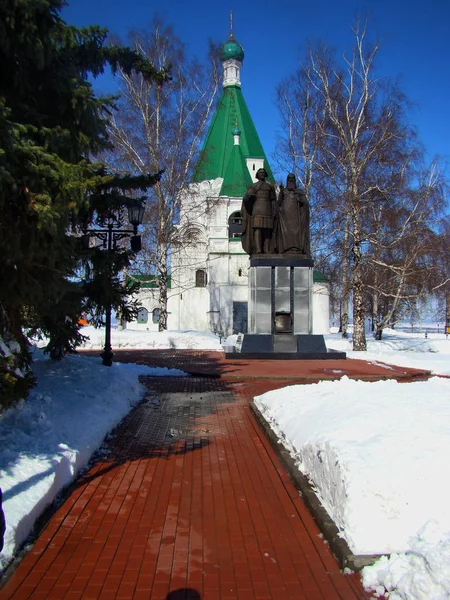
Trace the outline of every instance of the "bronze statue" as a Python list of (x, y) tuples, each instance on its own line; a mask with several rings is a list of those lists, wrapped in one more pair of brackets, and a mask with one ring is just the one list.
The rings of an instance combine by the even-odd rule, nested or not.
[(245, 252), (251, 255), (258, 254), (268, 254), (274, 252), (274, 238), (273, 234), (275, 229), (277, 212), (276, 195), (274, 186), (264, 180), (268, 175), (264, 168), (260, 168), (256, 174), (257, 182), (249, 186), (243, 199), (241, 211), (243, 222), (243, 232), (241, 238), (242, 246)]
[(281, 184), (278, 199), (278, 205), (279, 209), (277, 233), (275, 246), (278, 254), (301, 254), (311, 259), (309, 225), (310, 218), (309, 211), (309, 204), (305, 194), (301, 189), (297, 187), (295, 175), (291, 173), (287, 177), (286, 189)]

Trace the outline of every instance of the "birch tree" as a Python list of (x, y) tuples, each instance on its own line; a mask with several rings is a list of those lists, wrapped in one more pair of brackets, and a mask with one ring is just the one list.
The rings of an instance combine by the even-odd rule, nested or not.
[(119, 71), (121, 96), (118, 105), (118, 111), (110, 116), (109, 134), (115, 148), (108, 160), (115, 166), (138, 173), (146, 172), (150, 169), (164, 170), (163, 178), (149, 191), (148, 209), (143, 238), (143, 260), (146, 270), (157, 276), (159, 289), (159, 330), (167, 329), (167, 317), (168, 281), (170, 270), (170, 253), (173, 244), (182, 244), (188, 241), (179, 239), (180, 233), (174, 226), (180, 209), (180, 191), (189, 183), (206, 127), (213, 112), (220, 79), (215, 49), (211, 45), (209, 58), (206, 66), (187, 58), (181, 41), (174, 33), (173, 29), (156, 18), (147, 31), (131, 31), (127, 42), (149, 60), (161, 71), (170, 69), (171, 80), (163, 86), (149, 82), (139, 75)]
[(413, 169), (413, 178), (414, 188), (407, 184), (393, 199), (373, 205), (372, 230), (367, 238), (368, 248), (365, 258), (365, 281), (370, 302), (376, 339), (381, 339), (383, 329), (396, 318), (398, 319), (412, 305), (416, 306), (418, 302), (424, 302), (425, 297), (444, 286), (448, 277), (442, 268), (448, 254), (446, 246), (442, 241), (439, 230), (445, 204), (445, 182), (438, 162), (433, 162), (430, 167), (421, 172)]
[[(387, 203), (395, 206), (394, 200), (401, 196), (406, 183), (411, 186), (411, 182), (402, 174), (409, 164), (420, 160), (420, 149), (413, 130), (405, 118), (409, 102), (393, 82), (376, 76), (376, 60), (380, 47), (380, 42), (368, 43), (367, 24), (358, 23), (354, 29), (354, 46), (350, 56), (344, 55), (341, 61), (325, 46), (309, 47), (306, 58), (294, 76), (283, 83), (279, 90), (282, 94), (280, 109), (285, 130), (278, 150), (285, 160), (293, 166), (299, 179), (310, 192), (311, 220), (315, 229), (313, 240), (320, 236), (322, 242), (316, 246), (312, 243), (314, 257), (332, 264), (339, 262), (341, 278), (339, 284), (342, 296), (342, 332), (346, 336), (346, 324), (351, 293), (353, 312), (353, 350), (365, 350), (366, 276), (365, 260), (362, 249), (369, 239), (373, 242), (377, 234), (375, 214), (377, 209)], [(400, 228), (396, 236), (406, 235), (407, 229)]]
[(450, 254), (448, 250), (450, 247), (450, 214), (445, 214), (439, 225), (435, 248), (434, 247), (433, 263), (434, 269), (429, 273), (432, 277), (431, 282), (433, 286), (432, 288), (437, 310), (436, 315), (438, 322), (442, 319), (444, 320), (444, 327), (447, 334), (450, 333)]

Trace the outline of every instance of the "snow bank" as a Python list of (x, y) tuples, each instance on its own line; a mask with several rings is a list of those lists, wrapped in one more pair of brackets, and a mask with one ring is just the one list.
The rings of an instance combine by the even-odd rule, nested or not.
[(95, 450), (99, 447), (107, 433), (142, 399), (145, 389), (138, 381), (138, 375), (176, 376), (184, 373), (177, 370), (151, 368), (140, 365), (113, 363), (112, 367), (103, 367), (101, 359), (72, 355), (59, 362), (51, 360), (38, 350), (34, 356), (33, 370), (39, 382), (26, 401), (21, 401), (15, 406), (0, 414), (0, 476), (7, 527), (5, 537), (5, 545), (0, 557), (0, 567), (5, 567), (31, 532), (36, 519), (64, 487), (74, 479), (81, 468), (85, 467)]
[(389, 557), (383, 557), (372, 566), (365, 568), (362, 573), (364, 587), (369, 590), (373, 590), (382, 595), (389, 591), (389, 600), (442, 600), (450, 598), (450, 532), (443, 536), (437, 523), (431, 520), (410, 541), (410, 550), (405, 554), (393, 554)]
[(355, 554), (377, 554), (408, 551), (410, 537), (432, 519), (438, 522), (442, 531), (450, 531), (450, 511), (447, 494), (447, 483), (450, 473), (448, 458), (450, 454), (450, 380), (435, 378), (427, 382), (401, 383), (390, 381), (371, 383), (350, 380), (345, 377), (339, 382), (326, 381), (313, 385), (299, 385), (269, 392), (255, 399), (255, 403), (296, 460), (301, 471), (311, 479), (324, 506)]
[[(168, 349), (172, 348), (181, 349), (204, 349), (209, 350), (222, 351), (219, 337), (211, 332), (183, 331), (172, 331), (156, 332), (126, 329), (124, 330), (112, 329), (111, 334), (111, 344), (113, 349), (129, 348), (142, 349)], [(89, 338), (88, 340), (82, 347), (86, 349), (101, 349), (104, 345), (104, 328), (98, 329), (89, 326), (82, 329), (81, 333)]]

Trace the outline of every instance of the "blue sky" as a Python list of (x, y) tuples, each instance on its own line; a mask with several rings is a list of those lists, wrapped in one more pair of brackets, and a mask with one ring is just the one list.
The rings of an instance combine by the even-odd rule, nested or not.
[[(293, 70), (308, 40), (322, 39), (340, 51), (350, 50), (353, 42), (351, 25), (359, 14), (370, 19), (370, 36), (383, 38), (377, 64), (377, 74), (398, 79), (402, 89), (414, 104), (410, 113), (410, 122), (415, 125), (430, 157), (437, 154), (450, 159), (450, 2), (443, 0), (325, 0), (318, 2), (251, 0), (224, 3), (211, 0), (169, 0), (163, 3), (149, 0), (73, 0), (63, 11), (63, 17), (69, 24), (80, 25), (98, 24), (123, 37), (131, 27), (140, 28), (149, 24), (155, 12), (163, 16), (186, 45), (188, 52), (201, 59), (206, 56), (208, 41), (225, 42), (229, 34), (229, 12), (233, 9), (233, 30), (235, 37), (244, 48), (245, 56), (241, 75), (243, 92), (269, 160), (273, 151), (279, 124), (278, 112), (275, 103), (275, 90), (278, 83)], [(106, 82), (99, 81), (96, 85), (99, 91), (105, 91)]]

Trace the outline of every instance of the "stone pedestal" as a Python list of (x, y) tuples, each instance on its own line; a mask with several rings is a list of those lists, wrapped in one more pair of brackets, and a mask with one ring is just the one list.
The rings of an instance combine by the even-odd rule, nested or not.
[(308, 259), (294, 258), (283, 258), (278, 255), (270, 258), (252, 258), (250, 262), (249, 279), (249, 319), (248, 330), (249, 334), (312, 334), (312, 299), (313, 277), (313, 261)]
[(240, 352), (235, 353), (234, 358), (285, 358), (289, 359), (300, 358), (318, 359), (331, 358), (345, 358), (345, 353), (327, 350), (323, 335), (312, 335), (312, 322), (313, 260), (305, 258), (268, 255), (250, 258), (249, 283), (249, 310), (248, 333), (243, 336)]

